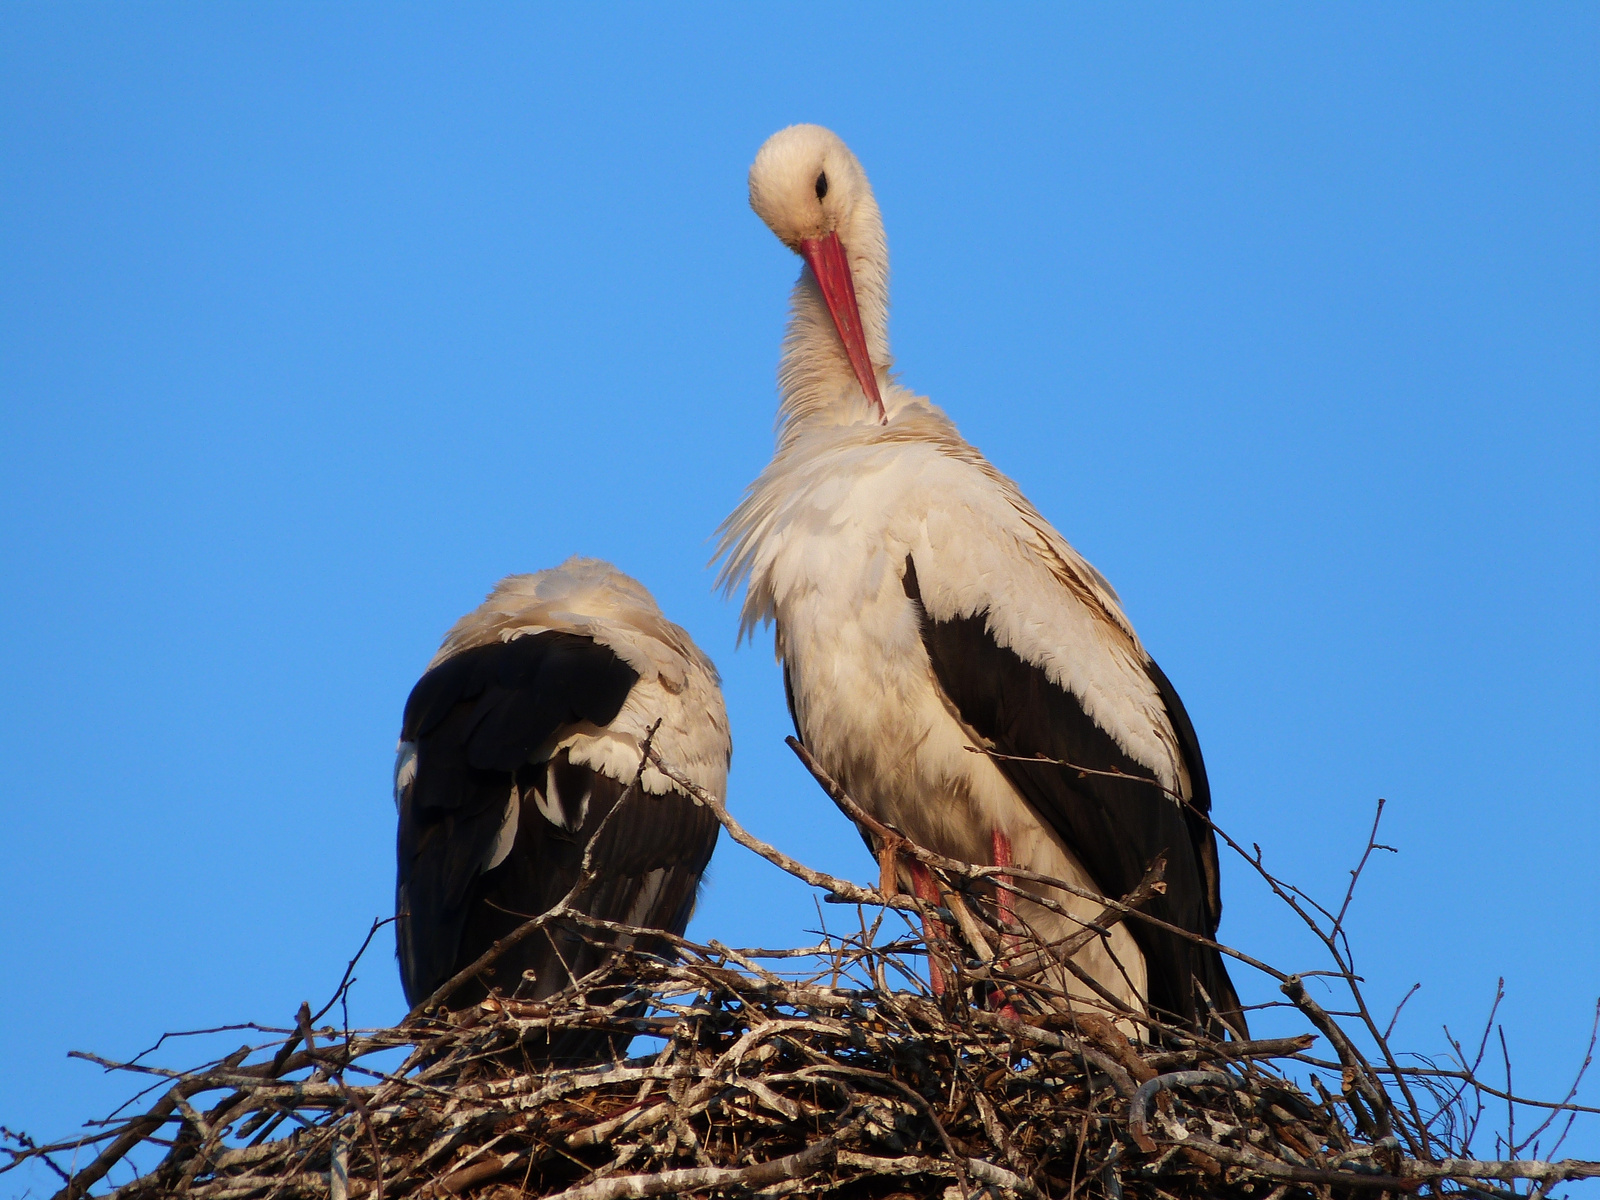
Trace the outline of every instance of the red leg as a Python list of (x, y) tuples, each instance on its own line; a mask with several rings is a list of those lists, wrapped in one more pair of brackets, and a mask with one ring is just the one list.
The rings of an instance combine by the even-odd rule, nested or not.
[[(996, 900), (1002, 927), (1011, 927), (1015, 922), (1015, 895), (1008, 889), (1012, 881), (1010, 875), (998, 875), (996, 879)], [(1014, 861), (1010, 839), (1006, 833), (997, 828), (992, 833), (992, 851), (995, 866), (1004, 868), (1014, 865)], [(990, 994), (990, 1006), (997, 1009), (1001, 1014), (1015, 1019), (1018, 1015), (1013, 1007), (1005, 1001), (1003, 993), (996, 989)], [(1016, 946), (1015, 934), (1002, 933), (1002, 945), (1008, 950)]]
[[(928, 960), (930, 987), (935, 996), (943, 996), (946, 989), (944, 974), (935, 958), (934, 943), (945, 939), (944, 925), (935, 916), (924, 919), (924, 938), (928, 944), (929, 956)], [(918, 898), (934, 907), (943, 903), (938, 888), (928, 868), (913, 859), (910, 863), (913, 887)]]
[(885, 844), (881, 847), (879, 856), (880, 874), (879, 888), (887, 896), (893, 897), (899, 893), (897, 854), (895, 846), (891, 844)]
[[(1006, 886), (997, 886), (997, 902), (1002, 923), (1008, 926), (1015, 922), (1015, 897), (1013, 892), (1009, 890), (1012, 880), (1009, 875), (1000, 875), (995, 882)], [(992, 834), (992, 845), (994, 866), (1004, 868), (1014, 865), (1011, 842), (1007, 834), (997, 828)]]

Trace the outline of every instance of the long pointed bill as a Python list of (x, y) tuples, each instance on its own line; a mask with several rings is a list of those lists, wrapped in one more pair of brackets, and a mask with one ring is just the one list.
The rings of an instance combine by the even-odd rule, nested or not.
[(887, 419), (869, 354), (854, 287), (853, 278), (844, 247), (836, 232), (822, 238), (801, 240), (801, 253), (812, 270), (862, 390), (876, 408), (881, 422)]

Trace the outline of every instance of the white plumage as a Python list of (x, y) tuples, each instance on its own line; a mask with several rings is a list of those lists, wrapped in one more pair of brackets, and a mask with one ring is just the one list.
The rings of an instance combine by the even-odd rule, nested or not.
[[(632, 782), (639, 764), (643, 737), (656, 720), (662, 721), (653, 742), (663, 758), (717, 798), (724, 796), (731, 745), (728, 721), (715, 667), (681, 627), (666, 619), (646, 588), (603, 560), (573, 557), (553, 569), (503, 578), (479, 607), (464, 616), (449, 630), (428, 669), (467, 649), (550, 631), (577, 634), (613, 651), (641, 676), (615, 719), (605, 728), (577, 728), (565, 731), (544, 757), (568, 747), (572, 762), (598, 770), (625, 785)], [(647, 764), (642, 787), (651, 794), (662, 795), (676, 787), (652, 765)]]

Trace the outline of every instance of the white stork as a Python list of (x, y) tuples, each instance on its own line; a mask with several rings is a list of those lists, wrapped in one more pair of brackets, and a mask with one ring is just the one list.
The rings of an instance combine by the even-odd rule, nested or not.
[[(721, 798), (732, 748), (717, 672), (683, 629), (667, 620), (644, 587), (603, 561), (574, 558), (553, 569), (502, 579), (482, 605), (455, 624), (406, 703), (395, 773), (395, 799), (398, 810), (397, 935), (402, 980), (409, 1003), (420, 1003), (527, 918), (548, 911), (574, 888), (587, 844), (606, 821), (590, 863), (599, 876), (574, 905), (591, 917), (682, 934), (720, 829), (715, 816), (648, 764), (639, 791), (611, 821), (605, 820), (639, 772), (644, 737), (658, 720), (653, 745), (695, 783)], [(448, 999), (454, 1005), (477, 1000), (491, 987), (518, 998), (543, 999), (600, 966), (608, 951), (567, 928), (528, 937)], [(562, 1059), (591, 1057), (605, 1042), (571, 1041), (547, 1052)]]
[[(793, 721), (808, 751), (875, 817), (935, 852), (973, 864), (1017, 865), (1114, 898), (1132, 891), (1153, 858), (1166, 855), (1166, 889), (1144, 911), (1210, 939), (1221, 908), (1215, 839), (1204, 818), (1211, 800), (1196, 734), (1172, 686), (1141, 645), (1112, 588), (927, 399), (907, 391), (889, 374), (887, 246), (879, 210), (859, 161), (834, 133), (814, 125), (781, 130), (763, 145), (750, 172), (750, 203), (781, 241), (804, 259), (781, 354), (777, 452), (721, 529), (722, 585), (746, 584), (741, 633), (772, 621)], [(1183, 1021), (1246, 1028), (1220, 954), (1132, 919), (1081, 953), (1076, 962), (1119, 1001)], [(1015, 914), (1046, 939), (1064, 937), (1082, 927), (1022, 900)], [(1098, 902), (1057, 891), (1053, 898), (1084, 920), (1099, 911)], [(1062, 985), (1089, 1000), (1074, 980)]]

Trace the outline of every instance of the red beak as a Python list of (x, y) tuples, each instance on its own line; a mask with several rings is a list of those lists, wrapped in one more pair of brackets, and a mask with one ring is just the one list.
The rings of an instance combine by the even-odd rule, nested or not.
[(886, 415), (868, 350), (857, 301), (852, 274), (843, 245), (836, 233), (829, 233), (823, 238), (801, 240), (800, 252), (812, 270), (862, 390), (877, 409), (881, 421), (886, 421)]

